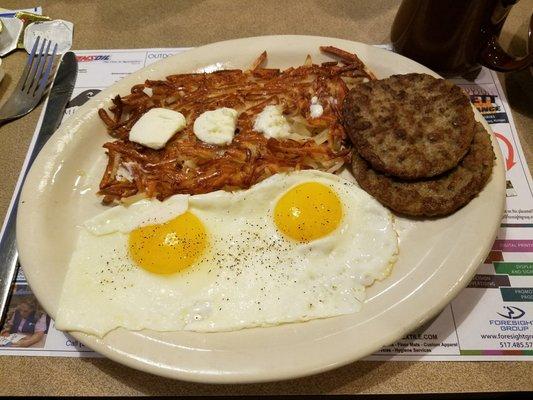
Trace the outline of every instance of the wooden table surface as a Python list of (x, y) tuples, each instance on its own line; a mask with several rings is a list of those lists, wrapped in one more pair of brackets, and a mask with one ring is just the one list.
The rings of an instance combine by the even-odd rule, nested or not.
[[(391, 0), (257, 0), (221, 0), (143, 1), (121, 0), (108, 1), (78, 0), (31, 1), (23, 0), (3, 0), (2, 8), (18, 8), (42, 5), (44, 14), (56, 19), (65, 19), (74, 22), (74, 49), (135, 48), (197, 46), (226, 39), (273, 34), (304, 34), (337, 37), (374, 44), (388, 43), (390, 28), (400, 2)], [(120, 365), (106, 359), (92, 359), (1, 356), (0, 361), (0, 395), (115, 395), (142, 394), (205, 395), (307, 393), (382, 393), (533, 390), (533, 363), (521, 362), (357, 362), (333, 371), (310, 377), (284, 382), (248, 385), (203, 385), (170, 380), (140, 372)], [(0, 191), (0, 217), (5, 214), (40, 112), (40, 108), (24, 117), (0, 128), (0, 170), (3, 176)], [(500, 76), (507, 94), (530, 169), (533, 161), (533, 80), (529, 70)], [(525, 54), (527, 26), (533, 7), (533, 0), (521, 0), (512, 10), (503, 28), (501, 42), (506, 49), (518, 55)], [(3, 59), (6, 76), (0, 86), (0, 102), (8, 97), (18, 79), (26, 56), (20, 51)]]

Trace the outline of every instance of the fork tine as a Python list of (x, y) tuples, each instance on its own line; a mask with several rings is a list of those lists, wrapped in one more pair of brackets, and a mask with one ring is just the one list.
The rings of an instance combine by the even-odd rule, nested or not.
[(16, 88), (16, 90), (22, 90), (27, 80), (29, 75), (30, 69), (32, 66), (35, 56), (38, 45), (40, 40), (40, 36), (37, 36), (26, 64)]
[(54, 44), (52, 54), (49, 54), (52, 42), (37, 36), (25, 67), (23, 73), (16, 86), (14, 95), (7, 100), (0, 109), (0, 122), (12, 120), (24, 115), (31, 111), (38, 105), (49, 85), (51, 75), (53, 74), (58, 45)]
[(40, 58), (38, 68), (31, 86), (30, 87), (30, 94), (34, 95), (36, 90), (39, 86), (44, 69), (49, 58), (49, 53), (51, 42), (50, 40), (46, 41), (42, 43), (44, 44), (46, 42), (46, 48), (43, 53), (41, 51)]
[[(47, 56), (47, 60), (44, 61), (48, 63), (47, 64), (46, 68), (43, 73), (34, 94), (35, 97), (40, 99), (40, 98), (46, 89), (47, 85), (48, 87), (49, 80), (54, 62), (57, 51), (58, 46), (57, 42), (54, 46), (53, 51), (51, 56)], [(48, 55), (49, 46), (47, 49), (47, 53)]]
[(26, 83), (23, 87), (23, 91), (26, 93), (29, 93), (35, 81), (35, 79), (37, 75), (37, 70), (42, 69), (41, 65), (44, 60), (43, 53), (44, 48), (46, 44), (48, 41), (44, 38), (43, 41), (40, 47), (39, 53), (34, 63), (26, 81)]

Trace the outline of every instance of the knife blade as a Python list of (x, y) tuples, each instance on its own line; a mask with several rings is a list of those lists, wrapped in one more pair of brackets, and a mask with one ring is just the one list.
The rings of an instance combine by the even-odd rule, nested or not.
[(46, 142), (59, 126), (64, 115), (66, 106), (72, 94), (77, 75), (77, 62), (74, 53), (68, 51), (63, 56), (52, 84), (45, 108), (44, 115), (40, 129), (35, 140), (35, 144), (29, 155), (26, 168), (23, 172), (22, 178), (13, 195), (12, 206), (0, 235), (0, 326), (2, 326), (7, 312), (7, 304), (15, 275), (17, 271), (18, 257), (16, 246), (15, 224), (21, 188), (31, 165)]

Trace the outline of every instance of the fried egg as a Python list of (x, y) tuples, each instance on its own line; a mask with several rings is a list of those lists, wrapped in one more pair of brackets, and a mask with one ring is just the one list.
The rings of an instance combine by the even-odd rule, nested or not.
[(135, 330), (218, 332), (298, 322), (358, 312), (365, 297), (365, 287), (388, 276), (398, 253), (398, 242), (391, 213), (355, 184), (332, 174), (309, 170), (274, 175), (247, 190), (232, 192), (219, 191), (195, 196), (177, 195), (164, 201), (146, 200), (126, 207), (118, 206), (84, 222), (66, 275), (56, 320), (56, 327), (61, 330), (78, 331), (101, 336), (118, 327)]

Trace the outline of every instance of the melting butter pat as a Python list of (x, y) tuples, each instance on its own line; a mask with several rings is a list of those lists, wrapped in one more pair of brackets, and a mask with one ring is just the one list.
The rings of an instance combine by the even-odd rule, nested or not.
[(264, 134), (265, 137), (270, 138), (284, 138), (289, 136), (291, 127), (282, 112), (282, 108), (279, 106), (269, 105), (264, 108), (261, 113), (258, 114), (255, 120), (253, 130)]
[(129, 135), (129, 140), (153, 149), (160, 149), (164, 147), (170, 138), (186, 126), (186, 120), (182, 113), (173, 110), (162, 108), (153, 108), (143, 115), (133, 126)]
[(313, 96), (311, 100), (310, 109), (310, 114), (311, 118), (318, 118), (322, 116), (323, 112), (323, 106), (319, 103), (318, 98), (317, 96)]
[(193, 131), (197, 138), (206, 143), (217, 145), (225, 145), (231, 143), (234, 137), (238, 112), (233, 109), (224, 107), (218, 109), (202, 113), (195, 121), (193, 127)]

